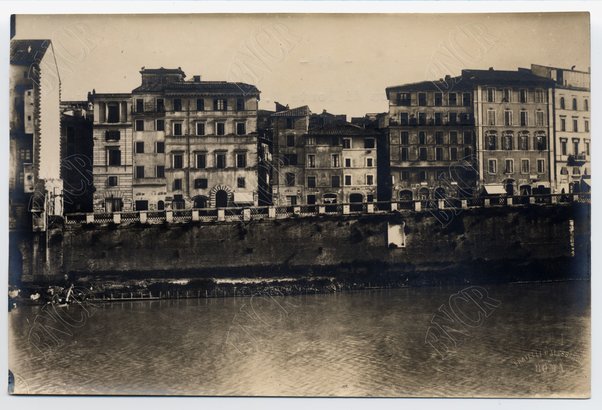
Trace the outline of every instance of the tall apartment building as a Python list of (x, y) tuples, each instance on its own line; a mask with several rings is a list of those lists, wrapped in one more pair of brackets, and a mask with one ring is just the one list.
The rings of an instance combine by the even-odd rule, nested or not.
[(143, 69), (141, 70), (142, 82), (132, 93), (134, 148), (133, 157), (134, 180), (132, 185), (135, 209), (139, 210), (225, 207), (240, 205), (258, 205), (257, 111), (260, 91), (253, 85), (220, 81), (201, 81), (201, 76), (195, 76), (189, 81), (185, 80), (185, 73), (180, 69)]
[(389, 103), (389, 130), (388, 134), (391, 181), (391, 199), (396, 200), (405, 200), (453, 197), (471, 194), (476, 178), (474, 170), (474, 149), (475, 145), (473, 104), (474, 100), (471, 84), (459, 77), (448, 77), (444, 80), (428, 81), (390, 87), (385, 90)]
[[(10, 108), (9, 119), (10, 123), (9, 214), (10, 229), (31, 229), (32, 225), (30, 210), (43, 211), (45, 193), (44, 182), (40, 180), (46, 177), (57, 178), (60, 170), (52, 168), (53, 162), (58, 164), (59, 150), (60, 118), (59, 108), (60, 94), (60, 77), (51, 40), (40, 40), (11, 40), (10, 51), (10, 69), (9, 73), (10, 83)], [(41, 149), (45, 150), (46, 163), (44, 172), (39, 172), (42, 158)]]
[(95, 191), (93, 195), (93, 208), (95, 212), (110, 212), (127, 211), (133, 209), (132, 181), (133, 177), (133, 135), (131, 117), (131, 93), (98, 93), (92, 92), (88, 97), (93, 106), (94, 119), (93, 124), (93, 178)]
[(552, 79), (555, 84), (554, 98), (555, 142), (555, 159), (554, 172), (556, 181), (555, 188), (556, 193), (563, 193), (589, 191), (591, 182), (591, 167), (590, 146), (591, 142), (590, 125), (590, 73), (571, 69), (537, 65), (533, 64), (530, 70), (536, 75)]

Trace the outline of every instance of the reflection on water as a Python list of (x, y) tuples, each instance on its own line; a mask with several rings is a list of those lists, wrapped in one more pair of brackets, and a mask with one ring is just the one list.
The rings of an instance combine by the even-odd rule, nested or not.
[[(485, 286), (489, 295), (502, 303), (481, 325), (466, 331), (444, 358), (424, 341), (434, 313), (461, 287), (362, 291), (344, 294), (216, 299), (172, 300), (105, 304), (70, 307), (64, 325), (60, 325), (63, 313), (24, 306), (9, 313), (10, 368), (15, 373), (16, 393), (80, 394), (282, 395), (339, 396), (572, 396), (589, 394), (590, 305), (589, 282)], [(36, 329), (33, 323), (44, 324), (45, 334)]]

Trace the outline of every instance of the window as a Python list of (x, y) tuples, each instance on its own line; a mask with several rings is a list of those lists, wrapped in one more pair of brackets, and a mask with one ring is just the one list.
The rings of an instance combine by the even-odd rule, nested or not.
[(178, 111), (182, 111), (182, 102), (180, 98), (177, 98), (173, 100), (173, 110), (177, 112)]
[(545, 160), (543, 159), (537, 159), (537, 173), (545, 173)]
[(566, 105), (565, 102), (565, 98), (563, 97), (561, 97), (559, 101), (560, 109), (565, 109)]
[(573, 153), (576, 157), (579, 153), (579, 139), (573, 139)]
[(221, 136), (225, 135), (225, 123), (223, 122), (216, 122), (216, 135)]
[(464, 150), (464, 158), (467, 159), (471, 159), (472, 155), (472, 148), (470, 147), (465, 147)]
[(401, 171), (400, 175), (400, 179), (404, 181), (406, 181), (410, 179), (410, 172), (408, 171)]
[(573, 167), (573, 171), (572, 174), (575, 175), (580, 175), (580, 171), (579, 167)]
[(486, 91), (486, 101), (489, 102), (495, 102), (495, 89), (493, 88), (487, 88)]
[(535, 92), (535, 102), (538, 103), (544, 103), (545, 101), (545, 95), (544, 90), (540, 89), (536, 89)]
[(352, 185), (352, 179), (351, 175), (345, 175), (344, 178), (344, 182), (345, 186), (349, 186)]
[(573, 121), (573, 130), (574, 132), (578, 132), (578, 119), (574, 118)]
[(143, 113), (144, 111), (144, 100), (142, 99), (136, 99), (136, 112), (139, 113)]
[(421, 112), (419, 113), (418, 114), (418, 124), (421, 125), (426, 125), (426, 113), (422, 112)]
[(164, 101), (165, 100), (161, 98), (157, 98), (156, 101), (156, 111), (159, 112), (164, 112), (165, 110)]
[(135, 130), (138, 131), (144, 131), (144, 120), (136, 120), (135, 123)]
[(111, 166), (120, 166), (121, 164), (121, 152), (119, 148), (115, 147), (110, 147), (107, 149), (108, 161), (108, 165)]
[(418, 105), (421, 106), (426, 106), (427, 104), (427, 97), (426, 93), (418, 93)]
[(136, 166), (135, 171), (135, 178), (144, 178), (145, 170), (144, 171), (144, 166)]
[(109, 176), (107, 179), (107, 185), (111, 187), (118, 186), (118, 177), (116, 176)]
[(204, 178), (198, 178), (194, 180), (194, 188), (197, 189), (206, 189), (208, 186), (208, 179)]
[[(366, 185), (370, 186), (374, 185), (374, 176), (370, 174), (367, 174), (366, 177)], [(369, 202), (371, 202), (370, 200)]]
[(529, 136), (528, 132), (521, 132), (519, 135), (519, 149), (524, 151), (529, 150)]
[(404, 161), (408, 161), (409, 159), (409, 149), (404, 147), (404, 148), (401, 149), (401, 160)]
[(165, 176), (165, 167), (162, 165), (157, 165), (155, 171), (155, 176), (158, 178), (164, 178)]
[(227, 100), (223, 99), (214, 99), (213, 104), (214, 102), (214, 110), (217, 111), (226, 111), (227, 109)]
[(295, 126), (294, 120), (293, 118), (286, 118), (286, 129), (294, 129), (294, 124)]
[(295, 173), (290, 172), (286, 172), (288, 173), (285, 173), (285, 185), (289, 187), (291, 187), (295, 186)]
[(585, 142), (585, 146), (586, 152), (585, 152), (587, 156), (590, 156), (590, 142), (586, 140)]
[(292, 206), (298, 205), (297, 204), (297, 196), (286, 196), (287, 204), (287, 205)]
[(399, 93), (397, 97), (398, 99), (398, 105), (407, 106), (411, 105), (411, 94), (409, 93)]
[(236, 103), (236, 107), (237, 111), (241, 111), (245, 110), (245, 102), (244, 98), (237, 98)]
[(237, 123), (236, 124), (236, 129), (237, 135), (246, 135), (246, 123), (244, 122), (239, 122)]
[(297, 154), (284, 154), (283, 157), (284, 161), (284, 165), (297, 165)]
[(215, 154), (215, 168), (222, 169), (226, 168), (226, 153), (220, 152)]
[(205, 110), (204, 99), (202, 98), (197, 98), (196, 101), (196, 111), (203, 111)]
[(442, 117), (442, 113), (438, 113), (438, 112), (434, 114), (434, 124), (437, 125), (442, 125), (443, 122)]
[(585, 99), (584, 102), (584, 109), (585, 111), (589, 111), (589, 103), (588, 99)]
[(451, 131), (450, 134), (450, 144), (452, 144), (453, 145), (458, 143), (457, 132), (455, 131)]
[(316, 141), (314, 136), (307, 136), (306, 143), (306, 145), (311, 146), (315, 145)]
[(577, 111), (578, 109), (577, 99), (575, 98), (573, 98), (572, 101), (572, 110)]
[(352, 148), (351, 141), (352, 143), (351, 139), (347, 138), (344, 138), (343, 141), (343, 148), (346, 149), (350, 149)]
[(374, 159), (370, 157), (369, 157), (367, 158), (366, 159), (366, 167), (373, 167), (374, 165)]
[(536, 146), (537, 150), (542, 151), (547, 149), (546, 144), (546, 138), (545, 134), (541, 133), (538, 133), (536, 136)]
[(173, 122), (172, 125), (172, 131), (174, 136), (182, 136), (183, 134), (183, 123), (181, 122)]
[(566, 154), (567, 156), (567, 139), (562, 139), (560, 140), (561, 146), (561, 155), (565, 156)]
[(236, 153), (236, 167), (239, 168), (245, 168), (247, 165), (247, 157), (246, 153), (242, 152), (238, 152), (240, 153)]
[(590, 131), (589, 128), (589, 120), (584, 120), (584, 130), (585, 132), (589, 132)]
[(107, 106), (108, 113), (107, 114), (107, 122), (110, 123), (118, 123), (120, 119), (119, 118), (119, 104), (115, 103), (109, 103)]
[(196, 156), (196, 168), (201, 169), (202, 169), (206, 168), (207, 164), (206, 159), (206, 154), (204, 153), (197, 153)]
[(338, 175), (335, 175), (331, 176), (331, 186), (334, 188), (339, 188), (340, 186), (340, 178)]
[(566, 131), (566, 120), (565, 118), (561, 118), (560, 121), (560, 127), (561, 131)]
[(453, 112), (450, 112), (449, 115), (449, 124), (453, 125), (457, 124), (457, 113)]
[(504, 113), (504, 125), (507, 126), (511, 126), (513, 125), (512, 116), (512, 111), (510, 110), (505, 110)]
[(505, 133), (503, 136), (502, 142), (504, 151), (505, 150), (513, 150), (513, 134), (511, 133)]
[(491, 126), (495, 126), (496, 124), (496, 115), (495, 110), (493, 110), (491, 109), (487, 111), (487, 124)]
[(424, 147), (420, 147), (419, 150), (419, 160), (424, 161), (428, 160), (427, 159), (427, 149)]
[(204, 136), (206, 131), (205, 130), (205, 123), (203, 122), (197, 122), (196, 125), (196, 135), (199, 136)]
[(288, 147), (294, 147), (295, 145), (295, 136), (291, 134), (286, 136), (286, 143)]
[(408, 145), (409, 143), (409, 133), (405, 131), (401, 132), (401, 144), (404, 145)]
[(403, 112), (401, 113), (400, 114), (400, 125), (408, 125), (409, 123), (409, 115), (407, 112)]
[(428, 172), (426, 171), (419, 171), (418, 175), (421, 182), (427, 181), (428, 179)]
[(524, 174), (529, 174), (530, 172), (530, 163), (529, 159), (522, 159), (521, 162), (521, 173)]
[(424, 131), (420, 131), (418, 135), (419, 143), (421, 145), (425, 145), (426, 143), (426, 133)]
[(452, 147), (451, 149), (450, 147), (450, 160), (455, 161), (458, 159), (458, 151), (456, 147)]
[(544, 126), (544, 112), (540, 110), (536, 111), (536, 126)]
[(469, 93), (463, 93), (463, 106), (468, 107), (471, 105), (471, 94)]
[(135, 145), (135, 152), (138, 154), (144, 153), (144, 142), (142, 141), (137, 141)]
[(463, 142), (465, 145), (472, 144), (472, 131), (464, 131), (463, 136)]
[(505, 168), (504, 173), (507, 174), (513, 174), (514, 172), (514, 161), (511, 159), (506, 159), (505, 162)]
[(161, 141), (160, 142), (156, 142), (156, 153), (164, 153), (165, 151), (165, 143)]
[(509, 103), (510, 101), (511, 103), (511, 90), (509, 89), (504, 89), (503, 92), (503, 102)]
[(333, 154), (331, 157), (331, 166), (335, 168), (341, 167), (340, 166), (340, 158), (338, 154)]
[(177, 154), (172, 154), (172, 168), (175, 169), (182, 169), (183, 167), (183, 154), (179, 153), (175, 153)]
[(521, 89), (519, 92), (519, 101), (522, 103), (527, 103), (528, 94), (526, 89)]
[(524, 110), (521, 110), (520, 115), (520, 125), (523, 126), (528, 126), (528, 112)]
[(165, 121), (162, 119), (157, 119), (156, 122), (155, 127), (156, 131), (164, 131), (165, 127)]
[(435, 159), (438, 161), (442, 161), (443, 159), (443, 148), (439, 147), (438, 146), (435, 150)]
[(245, 188), (246, 184), (245, 177), (237, 177), (237, 188)]
[(347, 168), (351, 168), (352, 166), (352, 162), (351, 158), (345, 158), (344, 160), (344, 164), (346, 165), (343, 165)]
[(173, 184), (173, 190), (181, 190), (182, 188), (182, 179), (181, 179), (177, 178), (179, 179), (174, 179)]
[(443, 97), (442, 93), (438, 92), (437, 91), (434, 95), (434, 102), (435, 106), (442, 106), (443, 102)]
[(316, 177), (314, 176), (308, 176), (307, 179), (307, 187), (310, 188), (315, 188), (316, 186)]
[(495, 133), (491, 132), (489, 132), (486, 137), (487, 143), (487, 149), (490, 150), (496, 150), (497, 148), (497, 136)]
[(375, 139), (373, 138), (366, 138), (364, 141), (364, 148), (367, 149), (374, 149), (375, 147)]
[(316, 165), (315, 160), (315, 156), (314, 154), (310, 154), (308, 155), (307, 156), (307, 167), (310, 168), (315, 168)]
[(448, 102), (450, 106), (457, 106), (457, 94), (455, 93), (449, 93), (448, 98)]
[(497, 160), (493, 159), (489, 159), (488, 162), (488, 173), (491, 174), (497, 174)]

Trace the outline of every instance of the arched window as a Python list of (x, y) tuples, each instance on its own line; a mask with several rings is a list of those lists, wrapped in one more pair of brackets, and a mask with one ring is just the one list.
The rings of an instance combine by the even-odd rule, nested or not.
[(575, 98), (573, 98), (572, 103), (572, 110), (576, 111), (577, 109), (578, 111), (577, 99)]
[(560, 109), (565, 109), (565, 101), (564, 97), (561, 97), (560, 100)]
[(399, 192), (399, 199), (402, 201), (409, 201), (413, 200), (413, 195), (412, 191), (408, 190), (403, 190)]

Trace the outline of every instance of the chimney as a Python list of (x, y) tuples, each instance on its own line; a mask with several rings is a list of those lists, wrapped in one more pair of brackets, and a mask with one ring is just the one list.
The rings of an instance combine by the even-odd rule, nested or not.
[(451, 80), (451, 75), (447, 74), (449, 75), (445, 75), (445, 80), (446, 82)]
[(489, 67), (489, 71), (494, 71), (494, 68), (493, 67)]
[(193, 82), (198, 83), (202, 82), (201, 81), (201, 76), (199, 75), (194, 75), (193, 78)]

